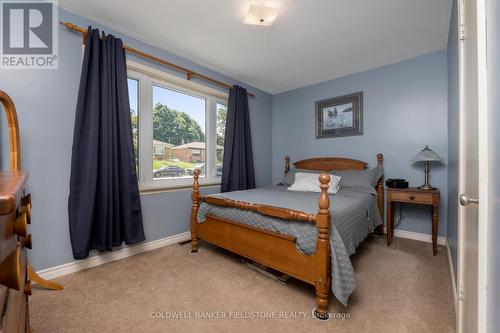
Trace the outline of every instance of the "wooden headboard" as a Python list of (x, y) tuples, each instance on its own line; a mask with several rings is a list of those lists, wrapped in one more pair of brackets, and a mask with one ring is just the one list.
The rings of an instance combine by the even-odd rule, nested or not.
[[(314, 158), (301, 160), (293, 163), (293, 164), (297, 169), (318, 170), (329, 172), (336, 170), (364, 170), (368, 165), (368, 163), (362, 161), (349, 158), (337, 157), (320, 157), (318, 158)], [(290, 171), (290, 158), (287, 156), (285, 156), (285, 174)], [(383, 163), (383, 154), (378, 153), (376, 157), (377, 157), (377, 166), (382, 167)]]
[[(321, 157), (317, 158), (305, 159), (292, 163), (297, 169), (318, 170), (329, 172), (336, 170), (363, 170), (367, 168), (368, 164), (369, 163), (353, 159), (340, 157)], [(378, 205), (379, 211), (383, 221), (384, 219), (384, 189), (383, 184), (384, 178), (382, 175), (376, 186)], [(376, 155), (378, 168), (383, 166), (383, 154), (380, 153)], [(290, 158), (285, 155), (285, 174), (290, 171)], [(376, 232), (382, 234), (383, 234), (383, 224), (377, 227)]]

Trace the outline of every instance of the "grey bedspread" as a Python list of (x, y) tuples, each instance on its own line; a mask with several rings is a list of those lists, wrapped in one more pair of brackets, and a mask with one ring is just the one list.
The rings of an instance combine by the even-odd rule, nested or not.
[[(356, 248), (376, 226), (383, 222), (378, 211), (376, 195), (365, 190), (359, 189), (341, 189), (338, 193), (330, 196), (330, 210), (332, 217), (332, 224), (330, 228), (331, 268), (331, 288), (335, 296), (343, 305), (347, 307), (349, 296), (356, 287), (356, 280), (353, 268), (349, 257), (354, 254)], [(265, 216), (255, 212), (212, 205), (203, 202), (200, 206), (197, 217), (199, 223), (203, 223), (207, 214), (229, 219), (238, 222), (296, 237), (298, 249), (307, 255), (315, 252), (317, 233), (317, 228), (313, 224), (293, 221), (285, 221), (281, 219)], [(287, 187), (278, 185), (251, 190), (214, 194), (213, 197), (228, 198), (258, 204), (264, 204), (316, 214), (318, 209), (318, 201), (319, 193), (287, 191)]]

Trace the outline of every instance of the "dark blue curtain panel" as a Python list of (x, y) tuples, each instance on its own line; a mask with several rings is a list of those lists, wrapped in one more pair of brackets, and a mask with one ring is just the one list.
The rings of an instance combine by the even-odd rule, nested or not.
[(144, 235), (132, 137), (125, 54), (121, 40), (110, 35), (99, 36), (99, 30), (89, 28), (86, 37), (85, 47), (76, 112), (71, 164), (70, 193), (68, 202), (70, 235), (74, 259), (83, 259), (88, 257), (90, 250), (108, 251), (124, 242), (129, 245), (144, 241)]
[(224, 149), (223, 168), (221, 192), (226, 192), (251, 189), (255, 188), (255, 180), (251, 137), (249, 113), (248, 98), (246, 89), (238, 86), (233, 86), (230, 90), (226, 123)]

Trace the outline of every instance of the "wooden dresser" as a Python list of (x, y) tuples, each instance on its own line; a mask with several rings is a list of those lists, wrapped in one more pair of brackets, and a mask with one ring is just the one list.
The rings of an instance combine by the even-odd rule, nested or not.
[(28, 225), (31, 221), (31, 195), (24, 193), (28, 174), (20, 170), (20, 136), (16, 110), (13, 102), (7, 93), (0, 90), (0, 98), (8, 124), (10, 153), (3, 152), (1, 158), (10, 163), (10, 171), (0, 173), (0, 310), (0, 328), (2, 333), (23, 332), (31, 332), (29, 318), (28, 297), (31, 293), (31, 269), (28, 263), (26, 249), (31, 249), (31, 236), (28, 232)]
[(31, 293), (31, 284), (27, 270), (28, 262), (26, 250), (31, 248), (31, 236), (28, 232), (28, 225), (31, 221), (31, 196), (25, 193), (25, 186), (27, 178), (27, 172), (0, 172), (0, 306), (2, 310), (0, 317), (0, 327), (2, 333), (21, 332), (30, 332), (28, 298)]
[(26, 250), (32, 248), (32, 238), (28, 231), (28, 226), (31, 222), (31, 195), (27, 194), (25, 189), (28, 173), (21, 170), (20, 138), (18, 121), (15, 106), (8, 94), (0, 89), (0, 113), (2, 105), (6, 116), (8, 127), (10, 152), (1, 156), (5, 161), (9, 159), (10, 171), (6, 172), (0, 172), (0, 333), (31, 332), (29, 317), (28, 299), (31, 294), (31, 284), (35, 283), (41, 287), (53, 290), (62, 290), (63, 286), (55, 282), (46, 280), (39, 276), (29, 264)]

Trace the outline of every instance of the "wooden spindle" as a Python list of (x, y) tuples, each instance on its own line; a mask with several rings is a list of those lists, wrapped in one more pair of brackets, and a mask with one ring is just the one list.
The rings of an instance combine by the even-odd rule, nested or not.
[(317, 319), (328, 319), (328, 300), (330, 284), (330, 256), (329, 233), (330, 222), (331, 218), (330, 213), (330, 202), (328, 194), (330, 175), (326, 174), (321, 174), (319, 178), (321, 190), (318, 202), (319, 209), (316, 218), (316, 225), (318, 231), (315, 258), (315, 279), (316, 301), (317, 306), (315, 312)]
[(198, 251), (197, 225), (197, 215), (199, 207), (200, 198), (199, 189), (199, 178), (200, 170), (196, 168), (193, 173), (194, 175), (194, 179), (191, 198), (192, 200), (191, 223), (191, 244), (192, 246), (191, 253), (197, 253)]

